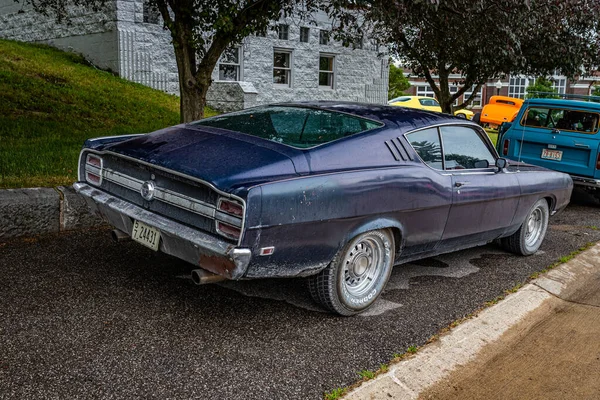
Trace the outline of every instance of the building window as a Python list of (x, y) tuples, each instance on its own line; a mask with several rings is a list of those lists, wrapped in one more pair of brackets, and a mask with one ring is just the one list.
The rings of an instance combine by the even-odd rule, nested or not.
[(425, 86), (417, 86), (416, 96), (422, 96), (435, 98), (435, 94), (431, 88), (431, 87), (427, 85), (428, 86), (423, 85)]
[(322, 45), (328, 45), (329, 43), (329, 38), (330, 32), (326, 30), (320, 30), (319, 35), (319, 43)]
[(526, 89), (530, 84), (530, 79), (523, 77), (511, 77), (509, 81), (509, 85), (508, 96), (518, 98), (524, 99), (527, 93)]
[(301, 27), (300, 30), (300, 42), (308, 43), (309, 41), (310, 29), (306, 27)]
[(240, 47), (236, 47), (225, 50), (222, 54), (219, 61), (219, 81), (240, 81)]
[(562, 78), (554, 77), (552, 78), (553, 84), (553, 88), (560, 94), (565, 94), (566, 92), (566, 78)]
[(158, 24), (160, 23), (160, 12), (153, 3), (152, 5), (149, 0), (144, 0), (143, 5), (143, 23)]
[[(450, 95), (452, 96), (456, 94), (458, 92), (459, 88), (457, 85), (453, 85), (449, 87)], [(458, 103), (458, 98), (453, 102), (453, 106), (458, 106), (459, 102)]]
[(335, 57), (327, 55), (320, 55), (319, 62), (319, 86), (324, 87), (329, 87), (333, 89), (334, 85), (334, 65)]
[(278, 34), (278, 38), (282, 40), (289, 40), (289, 25), (283, 24), (279, 24), (277, 28)]
[(291, 82), (291, 52), (279, 50), (274, 50), (273, 73), (273, 82), (274, 84), (290, 86)]
[[(477, 93), (473, 99), (471, 103), (471, 107), (478, 107), (476, 108), (482, 107), (482, 90), (480, 87), (480, 89)], [(464, 101), (466, 101), (470, 97), (473, 92), (475, 85), (474, 85), (466, 91), (464, 92), (463, 97)]]

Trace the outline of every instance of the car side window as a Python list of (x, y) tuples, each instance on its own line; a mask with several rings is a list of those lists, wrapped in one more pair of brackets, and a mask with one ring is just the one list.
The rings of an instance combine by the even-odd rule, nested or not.
[(446, 170), (456, 170), (481, 168), (481, 162), (485, 160), (491, 166), (495, 164), (495, 158), (494, 156), (477, 131), (469, 127), (463, 126), (444, 126), (440, 128), (444, 152), (444, 164)]
[(547, 108), (531, 107), (525, 113), (521, 122), (522, 126), (545, 128), (579, 132), (590, 134), (595, 134), (598, 130), (598, 124), (600, 119), (600, 115), (595, 113), (557, 108)]
[(437, 128), (430, 128), (411, 133), (406, 136), (409, 142), (422, 160), (431, 167), (437, 169), (443, 169), (441, 146), (440, 140)]

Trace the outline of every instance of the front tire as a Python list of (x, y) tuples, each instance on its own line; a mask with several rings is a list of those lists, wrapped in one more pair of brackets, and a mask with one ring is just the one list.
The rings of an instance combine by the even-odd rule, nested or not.
[(548, 224), (549, 216), (548, 202), (544, 199), (540, 199), (535, 203), (522, 225), (515, 233), (508, 237), (501, 239), (502, 247), (513, 253), (526, 256), (534, 254), (539, 248), (545, 236)]
[(380, 295), (388, 281), (393, 265), (394, 255), (394, 239), (392, 233), (388, 230), (377, 230), (360, 234), (347, 243), (336, 255), (330, 264), (319, 274), (309, 277), (309, 289), (313, 298), (330, 311), (346, 316), (354, 315), (364, 311), (370, 307)]

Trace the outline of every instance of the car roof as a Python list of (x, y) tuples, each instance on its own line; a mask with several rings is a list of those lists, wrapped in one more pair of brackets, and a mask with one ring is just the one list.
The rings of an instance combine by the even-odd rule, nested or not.
[(428, 126), (449, 123), (463, 123), (475, 124), (453, 116), (448, 114), (412, 108), (365, 103), (332, 101), (307, 101), (305, 102), (292, 102), (271, 104), (271, 106), (305, 107), (316, 108), (331, 111), (345, 113), (377, 121), (382, 123), (389, 127), (399, 127), (403, 132)]
[(529, 105), (539, 105), (551, 107), (579, 108), (591, 109), (593, 110), (600, 111), (600, 103), (584, 101), (576, 100), (561, 99), (541, 98), (533, 98), (525, 101)]

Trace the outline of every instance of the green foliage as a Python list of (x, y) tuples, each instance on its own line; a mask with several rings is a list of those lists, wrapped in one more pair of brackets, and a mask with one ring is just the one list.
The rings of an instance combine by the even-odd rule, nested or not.
[(337, 388), (331, 391), (332, 392), (325, 393), (324, 398), (326, 400), (336, 400), (342, 397), (347, 392), (347, 388)]
[(0, 187), (19, 187), (68, 185), (76, 180), (76, 166), (79, 152), (85, 139), (93, 137), (148, 132), (179, 123), (179, 101), (177, 97), (116, 77), (110, 73), (91, 68), (82, 57), (46, 46), (0, 40), (0, 92), (2, 96), (0, 103)]
[(363, 370), (358, 372), (359, 378), (367, 380), (372, 379), (375, 377), (375, 373), (373, 371), (367, 370)]
[(398, 67), (390, 62), (389, 77), (388, 99), (392, 99), (406, 94), (403, 92), (410, 87), (410, 84), (407, 77), (404, 76), (403, 69)]
[[(427, 78), (444, 112), (451, 112), (453, 102), (469, 88), (481, 85), (504, 74), (551, 75), (557, 69), (569, 77), (580, 75), (582, 67), (586, 72), (595, 71), (595, 66), (600, 64), (600, 44), (595, 33), (599, 31), (600, 17), (600, 1), (562, 0), (500, 0), (496, 1), (446, 0), (419, 1), (407, 0), (354, 0), (355, 7), (347, 11), (346, 0), (330, 0), (338, 10), (341, 35), (355, 35), (357, 31), (373, 26), (375, 36), (388, 47), (392, 55), (414, 74)], [(462, 85), (458, 92), (451, 94), (449, 88), (453, 83)], [(459, 72), (463, 75), (458, 79), (450, 79), (450, 75)], [(463, 108), (468, 104), (459, 104), (457, 108)], [(435, 82), (434, 75), (438, 75), (439, 83)]]
[[(547, 78), (543, 76), (536, 78), (534, 83), (530, 84), (527, 88), (527, 98), (559, 98), (557, 89), (553, 88), (553, 84), (552, 80)], [(534, 92), (540, 92), (545, 94), (538, 94)]]

